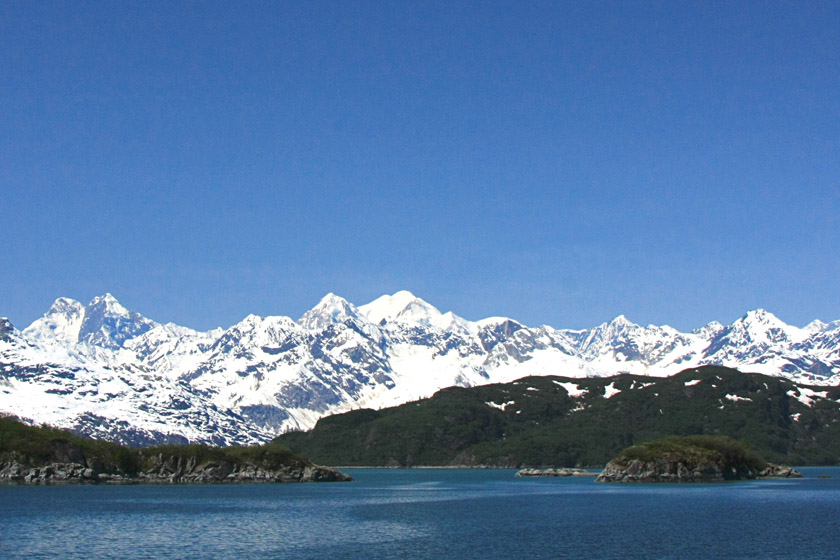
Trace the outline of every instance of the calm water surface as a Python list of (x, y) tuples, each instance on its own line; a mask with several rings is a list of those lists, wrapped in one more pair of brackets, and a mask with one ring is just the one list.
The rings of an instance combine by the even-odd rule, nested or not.
[(717, 484), (667, 485), (596, 485), (592, 479), (513, 479), (514, 471), (392, 470), (345, 470), (357, 479), (353, 484), (198, 486), (130, 486), (0, 487), (0, 559), (87, 558), (187, 559), (202, 558), (337, 558), (462, 558), (466, 559), (561, 558), (836, 559), (840, 551), (840, 469), (807, 468), (805, 479)]

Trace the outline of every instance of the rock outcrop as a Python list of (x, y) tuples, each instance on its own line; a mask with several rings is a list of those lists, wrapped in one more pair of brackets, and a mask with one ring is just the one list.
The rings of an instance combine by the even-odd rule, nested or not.
[(544, 469), (526, 468), (517, 472), (515, 476), (518, 477), (584, 477), (597, 476), (597, 473), (593, 473), (585, 469), (577, 468), (548, 468)]
[(768, 464), (763, 470), (759, 472), (756, 478), (802, 478), (802, 473), (789, 466), (772, 464)]

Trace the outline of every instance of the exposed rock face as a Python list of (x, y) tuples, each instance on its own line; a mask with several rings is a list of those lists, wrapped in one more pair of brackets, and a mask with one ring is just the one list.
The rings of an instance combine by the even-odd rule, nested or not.
[(527, 468), (521, 470), (516, 473), (515, 477), (580, 477), (597, 476), (596, 474), (580, 468), (553, 468), (541, 469)]
[(728, 480), (739, 480), (765, 478), (795, 478), (802, 477), (801, 473), (789, 467), (769, 464), (763, 470), (747, 466), (728, 466), (719, 461), (714, 460), (692, 461), (690, 457), (668, 456), (649, 461), (634, 459), (627, 462), (617, 459), (609, 462), (596, 479), (597, 482), (720, 482)]
[(4, 317), (0, 317), (0, 340), (4, 341), (11, 342), (11, 336), (15, 331), (14, 327), (8, 319)]
[(39, 467), (26, 467), (15, 461), (0, 464), (0, 483), (26, 484), (71, 483), (92, 483), (98, 481), (98, 474), (92, 469), (83, 464), (75, 463), (52, 463)]

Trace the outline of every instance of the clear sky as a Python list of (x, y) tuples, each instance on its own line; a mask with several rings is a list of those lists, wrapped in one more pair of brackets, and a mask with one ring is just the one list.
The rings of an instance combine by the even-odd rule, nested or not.
[(248, 314), (298, 316), (331, 291), (359, 305), (402, 288), (469, 319), (503, 314), (529, 324), (585, 329), (624, 313), (631, 321), (694, 329), (714, 319), (728, 324), (750, 309), (764, 307), (791, 324), (840, 318), (840, 2), (830, 2), (204, 2), (34, 2), (11, 0), (0, 3), (0, 313), (23, 329), (61, 295), (86, 301), (105, 292), (152, 319), (204, 329), (234, 324)]

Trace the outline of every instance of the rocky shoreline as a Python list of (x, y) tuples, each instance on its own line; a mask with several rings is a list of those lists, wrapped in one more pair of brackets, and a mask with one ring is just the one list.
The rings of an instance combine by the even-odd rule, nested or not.
[(625, 465), (620, 465), (609, 463), (597, 477), (595, 482), (637, 482), (641, 483), (654, 482), (722, 482), (730, 480), (747, 480), (781, 478), (801, 478), (802, 474), (791, 467), (776, 465), (769, 465), (760, 470), (727, 470), (716, 464), (710, 464), (699, 468), (687, 465), (683, 461), (662, 459), (646, 463), (636, 459)]
[(173, 457), (165, 458), (160, 455), (151, 468), (132, 475), (110, 469), (101, 470), (94, 465), (72, 462), (63, 463), (55, 462), (37, 467), (27, 467), (15, 461), (0, 464), (0, 484), (47, 485), (76, 484), (223, 484), (321, 482), (340, 482), (353, 481), (351, 477), (333, 468), (314, 465), (304, 466), (287, 466), (275, 469), (267, 469), (251, 464), (239, 464), (222, 461), (215, 461), (199, 464), (193, 458), (185, 460)]

